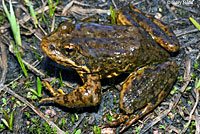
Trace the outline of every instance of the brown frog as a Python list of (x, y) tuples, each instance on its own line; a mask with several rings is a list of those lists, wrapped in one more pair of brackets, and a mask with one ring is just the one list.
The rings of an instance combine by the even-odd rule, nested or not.
[(41, 45), (42, 50), (53, 60), (60, 64), (74, 68), (78, 73), (85, 84), (79, 87), (66, 95), (60, 88), (57, 93), (46, 81), (47, 87), (54, 97), (43, 98), (40, 102), (47, 101), (53, 101), (69, 108), (78, 107), (84, 107), (95, 106), (100, 102), (101, 96), (101, 86), (100, 79), (113, 77), (125, 72), (130, 74), (127, 79), (123, 82), (120, 94), (120, 107), (124, 112), (124, 114), (130, 115), (140, 108), (138, 112), (130, 117), (124, 116), (110, 123), (102, 125), (104, 126), (102, 127), (119, 125), (119, 124), (128, 120), (121, 130), (120, 132), (127, 128), (141, 117), (153, 109), (166, 97), (176, 80), (178, 67), (176, 63), (169, 60), (170, 55), (169, 52), (177, 52), (179, 49), (179, 44), (174, 34), (164, 23), (145, 14), (131, 6), (129, 10), (120, 10), (117, 15), (117, 25), (104, 25), (93, 23), (83, 23), (73, 24), (66, 22), (62, 23), (57, 30), (53, 32), (49, 35), (43, 38)]

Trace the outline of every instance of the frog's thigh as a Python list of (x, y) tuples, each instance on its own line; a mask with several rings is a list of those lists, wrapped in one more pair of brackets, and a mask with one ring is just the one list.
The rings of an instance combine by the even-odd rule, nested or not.
[[(120, 108), (126, 112), (127, 113), (132, 113), (136, 110), (145, 106), (150, 102), (152, 102), (152, 104), (157, 104), (158, 101), (162, 101), (166, 95), (167, 95), (176, 79), (177, 75), (177, 64), (171, 61), (168, 61), (163, 63), (146, 66), (137, 70), (137, 71), (132, 73), (123, 84), (122, 89), (120, 93)], [(164, 97), (160, 97), (158, 96), (163, 95)]]

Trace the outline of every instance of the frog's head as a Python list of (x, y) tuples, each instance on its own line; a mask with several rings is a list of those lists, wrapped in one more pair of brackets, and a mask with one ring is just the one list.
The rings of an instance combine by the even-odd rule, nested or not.
[[(65, 29), (67, 28), (62, 27), (62, 24), (57, 30), (50, 35), (44, 37), (41, 43), (41, 47), (45, 54), (53, 60), (60, 64), (65, 66), (69, 66), (79, 71), (83, 72), (90, 73), (90, 69), (87, 66), (87, 57), (81, 54), (81, 51), (79, 47), (73, 43), (70, 43), (71, 36), (70, 34), (70, 30), (74, 30), (72, 28), (69, 30), (63, 31), (60, 27)], [(74, 25), (72, 24), (71, 24), (72, 26)]]

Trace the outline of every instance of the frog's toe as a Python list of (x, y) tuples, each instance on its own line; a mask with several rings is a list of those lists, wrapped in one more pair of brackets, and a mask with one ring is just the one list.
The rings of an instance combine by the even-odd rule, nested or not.
[(65, 96), (62, 95), (54, 97), (49, 97), (43, 98), (38, 102), (41, 103), (45, 101), (50, 101), (55, 102), (61, 105), (64, 105), (65, 104), (64, 97)]
[(48, 81), (43, 81), (43, 82), (46, 87), (51, 93), (53, 96), (58, 96), (62, 95), (62, 92), (64, 91), (59, 91), (59, 93), (55, 91), (53, 87), (50, 85)]
[(127, 121), (128, 119), (129, 121), (129, 116), (128, 115), (124, 115), (119, 118), (115, 120), (108, 123), (106, 123), (102, 125), (101, 124), (101, 128), (113, 127), (118, 126), (123, 123)]
[(66, 93), (61, 89), (57, 89), (58, 92), (62, 95), (66, 95)]

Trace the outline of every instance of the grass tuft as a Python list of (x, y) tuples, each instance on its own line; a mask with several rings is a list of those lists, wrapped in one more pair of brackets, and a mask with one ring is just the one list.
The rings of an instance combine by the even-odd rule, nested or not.
[(17, 45), (23, 46), (22, 45), (21, 40), (20, 29), (19, 24), (16, 20), (16, 19), (13, 8), (11, 1), (11, 0), (9, 1), (10, 9), (10, 14), (5, 4), (4, 0), (2, 0), (2, 4), (5, 12), (10, 23), (11, 27), (14, 37), (15, 40)]
[(30, 1), (28, 0), (27, 0), (28, 6), (29, 4), (29, 8), (32, 18), (33, 16), (33, 21), (36, 28), (37, 28), (38, 23), (39, 25), (37, 18), (33, 7)]
[(53, 8), (54, 0), (48, 0), (49, 6), (49, 16), (52, 18), (54, 15), (55, 10), (57, 5), (59, 1), (60, 0), (56, 0), (55, 8), (54, 6)]
[(4, 110), (3, 111), (4, 115), (6, 119), (1, 118), (3, 119), (1, 119), (3, 123), (4, 123), (6, 127), (8, 127), (9, 130), (12, 130), (13, 128), (13, 123), (14, 115), (14, 111), (12, 111), (10, 117), (9, 117), (7, 112)]

